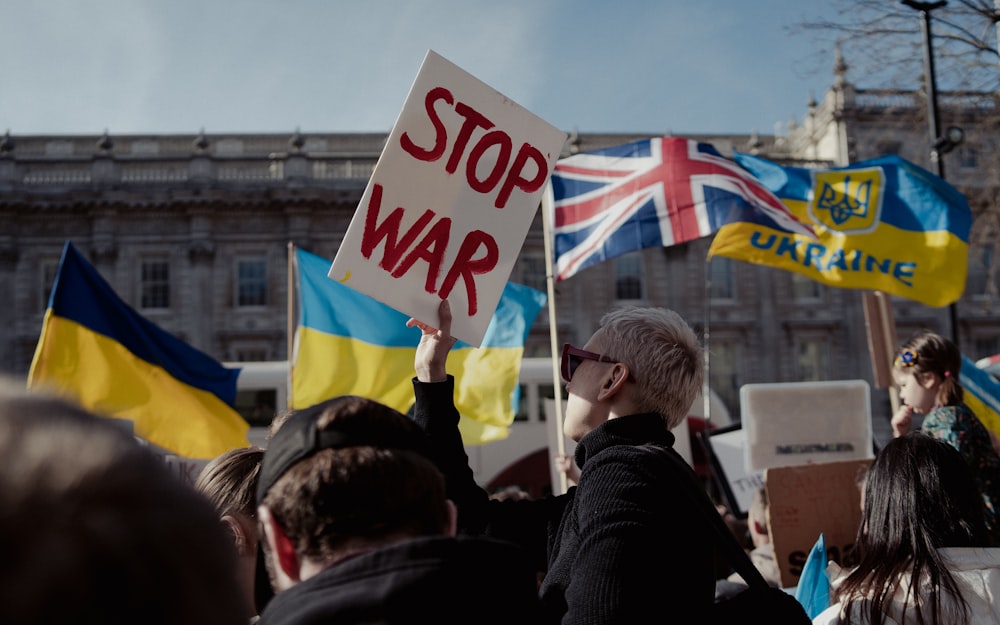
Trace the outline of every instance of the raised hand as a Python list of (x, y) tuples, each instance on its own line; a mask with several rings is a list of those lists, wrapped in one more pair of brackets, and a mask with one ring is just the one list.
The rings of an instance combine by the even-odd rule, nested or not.
[(422, 335), (415, 354), (414, 366), (417, 379), (421, 382), (438, 382), (447, 380), (446, 364), (448, 353), (457, 341), (450, 334), (452, 316), (448, 300), (442, 300), (439, 306), (439, 319), (437, 328), (411, 317), (406, 323), (406, 327), (417, 327), (421, 329)]

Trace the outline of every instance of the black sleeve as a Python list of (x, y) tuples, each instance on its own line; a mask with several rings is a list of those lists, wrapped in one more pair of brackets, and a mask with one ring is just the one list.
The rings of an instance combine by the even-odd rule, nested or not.
[(555, 534), (570, 495), (552, 496), (534, 500), (518, 500), (498, 501), (490, 500), (488, 493), (475, 481), (458, 426), (460, 415), (454, 403), (454, 378), (449, 375), (446, 382), (424, 383), (413, 378), (415, 398), (413, 420), (428, 434), (429, 452), (432, 460), (446, 478), (448, 496), (458, 507), (458, 531), (463, 534), (482, 534), (516, 543), (524, 548), (540, 571), (544, 571), (547, 563), (549, 545)]
[(460, 415), (454, 403), (454, 378), (450, 374), (445, 382), (426, 383), (413, 379), (415, 399), (413, 419), (427, 434), (431, 459), (446, 478), (447, 493), (458, 509), (458, 524), (460, 533), (473, 534), (484, 534), (488, 521), (488, 493), (477, 484), (467, 456), (458, 426)]

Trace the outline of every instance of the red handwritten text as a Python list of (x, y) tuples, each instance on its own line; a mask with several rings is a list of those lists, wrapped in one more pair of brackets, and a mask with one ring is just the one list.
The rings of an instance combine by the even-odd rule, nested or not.
[[(510, 136), (502, 130), (493, 130), (482, 135), (468, 151), (465, 172), (468, 184), (474, 190), (484, 194), (492, 193), (499, 184), (499, 190), (493, 204), (498, 209), (504, 209), (515, 187), (529, 194), (541, 188), (549, 175), (545, 158), (538, 149), (526, 142), (520, 146), (512, 163), (513, 142)], [(484, 115), (463, 102), (455, 103), (453, 94), (443, 86), (429, 90), (425, 97), (425, 109), (435, 132), (435, 140), (433, 146), (426, 148), (417, 145), (405, 131), (400, 137), (400, 145), (407, 153), (421, 161), (434, 162), (445, 156), (448, 142), (447, 129), (434, 105), (440, 101), (453, 105), (455, 113), (464, 119), (456, 137), (444, 169), (450, 174), (455, 173), (477, 129), (490, 130), (496, 125)], [(478, 169), (488, 151), (496, 151), (496, 160), (488, 174), (482, 180), (478, 176)], [(531, 169), (535, 172), (528, 177)]]
[[(471, 231), (464, 237), (456, 257), (440, 285), (440, 290), (436, 286), (450, 238), (452, 221), (448, 216), (436, 220), (417, 243), (417, 239), (437, 216), (429, 208), (400, 236), (401, 221), (404, 211), (403, 207), (397, 207), (379, 223), (379, 215), (382, 201), (383, 187), (376, 183), (373, 188), (365, 220), (361, 244), (361, 252), (366, 259), (370, 259), (377, 246), (384, 241), (382, 260), (377, 264), (395, 278), (399, 278), (406, 274), (419, 259), (427, 262), (427, 272), (424, 288), (427, 293), (437, 293), (440, 298), (447, 299), (461, 277), (467, 293), (468, 314), (473, 317), (478, 309), (475, 276), (487, 273), (496, 267), (499, 256), (498, 245), (492, 236), (480, 230)], [(482, 256), (476, 256), (481, 248), (485, 251)]]

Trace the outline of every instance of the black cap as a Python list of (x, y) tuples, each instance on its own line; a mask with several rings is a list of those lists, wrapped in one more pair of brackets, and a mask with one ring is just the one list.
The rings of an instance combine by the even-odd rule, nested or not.
[[(425, 454), (426, 443), (423, 431), (403, 414), (374, 400), (353, 396), (341, 396), (293, 413), (280, 427), (269, 442), (263, 456), (256, 494), (257, 504), (261, 503), (269, 490), (290, 467), (320, 450), (367, 446), (382, 448), (407, 450)], [(341, 420), (336, 418), (321, 431), (316, 427), (320, 417), (330, 411), (342, 409), (346, 412), (361, 413), (361, 417)], [(365, 418), (364, 413), (372, 414), (372, 418)]]

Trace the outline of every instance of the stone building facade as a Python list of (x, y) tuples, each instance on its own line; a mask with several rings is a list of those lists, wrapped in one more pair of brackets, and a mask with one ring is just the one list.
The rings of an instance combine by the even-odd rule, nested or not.
[[(0, 372), (25, 377), (39, 334), (48, 296), (64, 242), (71, 239), (124, 299), (153, 322), (222, 361), (286, 360), (289, 347), (289, 243), (333, 259), (388, 135), (379, 133), (294, 133), (282, 134), (26, 136), (8, 134), (0, 139), (0, 272), (8, 300), (0, 309)], [(558, 341), (584, 342), (606, 310), (622, 302), (661, 305), (678, 310), (707, 340), (711, 386), (738, 416), (740, 387), (747, 383), (855, 379), (873, 380), (861, 291), (829, 288), (791, 273), (725, 259), (705, 260), (711, 237), (672, 247), (642, 250), (587, 269), (554, 287)], [(721, 153), (752, 152), (782, 163), (837, 165), (892, 152), (928, 167), (927, 134), (920, 93), (860, 90), (847, 83), (841, 66), (821, 103), (809, 102), (806, 115), (780, 135), (684, 135), (713, 144)], [(1000, 303), (996, 265), (1000, 147), (997, 95), (961, 94), (942, 105), (948, 123), (962, 124), (969, 140), (947, 156), (948, 180), (968, 193), (976, 213), (967, 290), (956, 307), (962, 351), (974, 357), (1000, 352)], [(530, 230), (511, 279), (544, 290), (546, 269), (540, 213)], [(948, 331), (949, 312), (893, 297), (899, 335), (924, 327)], [(592, 134), (572, 133), (563, 155), (624, 143), (658, 133)], [(549, 315), (544, 311), (535, 322), (526, 349), (526, 356), (549, 356)], [(888, 395), (875, 388), (874, 414), (888, 415)]]

